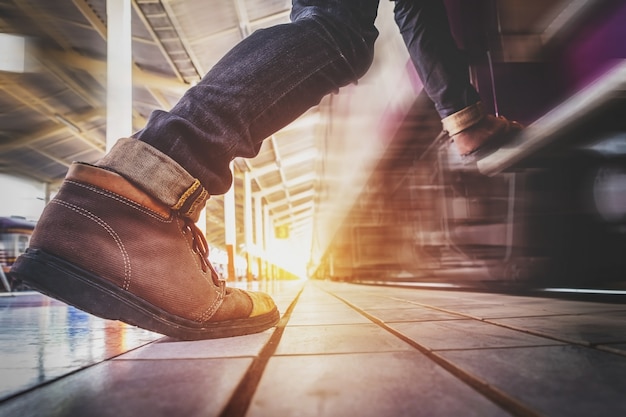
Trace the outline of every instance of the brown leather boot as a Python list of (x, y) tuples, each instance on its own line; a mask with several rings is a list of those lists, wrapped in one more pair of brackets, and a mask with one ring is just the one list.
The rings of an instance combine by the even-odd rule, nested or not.
[(522, 129), (522, 125), (517, 122), (509, 120), (501, 116), (485, 115), (478, 123), (451, 136), (464, 163), (471, 163), (476, 161), (495, 151), (509, 141)]
[(114, 172), (87, 164), (73, 164), (59, 192), (46, 208), (34, 231), (30, 247), (13, 265), (13, 274), (40, 291), (100, 317), (121, 321), (176, 338), (190, 340), (226, 337), (259, 332), (274, 326), (279, 321), (279, 313), (272, 299), (266, 294), (227, 288), (207, 260), (208, 248), (205, 239), (192, 220), (158, 201)]

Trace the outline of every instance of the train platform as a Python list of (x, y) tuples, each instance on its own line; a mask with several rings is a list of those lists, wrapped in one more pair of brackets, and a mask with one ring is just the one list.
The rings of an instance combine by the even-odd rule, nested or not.
[(2, 326), (0, 341), (0, 416), (10, 416), (358, 416), (618, 416), (626, 413), (626, 304), (468, 291), (361, 285), (324, 281), (275, 281), (252, 285), (273, 295), (283, 315), (278, 327), (258, 334), (225, 339), (189, 342), (176, 340), (116, 322), (102, 320), (35, 293), (0, 296), (0, 319)]

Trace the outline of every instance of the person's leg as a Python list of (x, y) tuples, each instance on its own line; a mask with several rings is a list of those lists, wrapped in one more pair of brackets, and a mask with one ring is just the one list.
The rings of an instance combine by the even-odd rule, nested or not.
[(424, 89), (433, 102), (442, 120), (443, 127), (454, 140), (460, 155), (467, 155), (476, 151), (487, 143), (498, 139), (503, 135), (519, 128), (517, 124), (486, 114), (481, 103), (480, 96), (470, 82), (468, 64), (452, 37), (446, 9), (442, 0), (395, 0), (394, 16), (417, 72), (424, 85)]
[[(254, 157), (258, 152), (263, 140), (298, 117), (328, 94), (358, 79), (367, 71), (373, 59), (373, 45), (378, 33), (374, 26), (379, 0), (352, 0), (348, 2), (340, 0), (294, 1), (291, 16), (293, 22), (257, 31), (236, 46), (220, 60), (196, 86), (192, 87), (171, 111), (154, 111), (145, 128), (134, 135), (136, 139), (169, 156), (193, 177), (198, 179), (210, 194), (222, 194), (231, 186), (229, 163), (234, 157)], [(127, 153), (121, 148), (112, 152), (102, 164), (113, 167)], [(141, 179), (147, 176), (133, 171), (130, 175)], [(154, 187), (154, 181), (149, 180), (145, 187)]]
[(394, 10), (395, 19), (412, 61), (428, 95), (432, 99), (441, 118), (443, 119), (461, 110), (477, 104), (481, 100), (478, 94), (470, 83), (467, 62), (453, 39), (445, 6), (442, 0), (396, 0)]
[(259, 150), (262, 140), (297, 117), (327, 94), (357, 79), (366, 72), (372, 60), (376, 30), (373, 25), (379, 0), (345, 1), (294, 1), (292, 23), (256, 32), (235, 47), (169, 112), (157, 111), (150, 119), (146, 127), (131, 138), (121, 139), (97, 165), (73, 164), (58, 194), (46, 208), (35, 229), (29, 249), (13, 267), (14, 274), (41, 291), (102, 317), (116, 319), (177, 338), (196, 339), (231, 336), (261, 331), (276, 324), (280, 315), (268, 295), (227, 288), (208, 262), (206, 241), (194, 224), (209, 195), (225, 192), (231, 185), (230, 161), (237, 156), (254, 156)]

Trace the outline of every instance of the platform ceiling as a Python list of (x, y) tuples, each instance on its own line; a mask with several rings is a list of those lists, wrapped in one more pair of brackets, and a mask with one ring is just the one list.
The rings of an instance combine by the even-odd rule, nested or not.
[[(0, 0), (0, 33), (26, 36), (30, 38), (36, 60), (28, 63), (24, 73), (0, 72), (0, 172), (28, 177), (57, 187), (72, 161), (95, 162), (105, 152), (107, 23), (106, 0)], [(140, 129), (154, 109), (170, 109), (184, 91), (210, 69), (223, 54), (256, 29), (289, 21), (290, 0), (248, 0), (214, 1), (172, 0), (167, 1), (132, 0), (133, 67), (133, 129)], [(252, 192), (261, 196), (269, 207), (276, 225), (290, 224), (291, 234), (310, 227), (313, 196), (315, 149), (312, 125), (317, 120), (314, 110), (297, 123), (268, 139), (257, 159), (236, 161), (236, 172), (250, 171), (252, 179)], [(222, 199), (216, 198), (209, 206), (208, 218), (222, 224)], [(221, 227), (211, 227), (212, 240), (223, 241)]]

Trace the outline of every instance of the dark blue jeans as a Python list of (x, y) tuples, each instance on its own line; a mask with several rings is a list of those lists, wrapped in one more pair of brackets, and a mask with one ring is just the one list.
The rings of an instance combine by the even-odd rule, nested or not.
[(432, 99), (439, 114), (442, 119), (478, 102), (480, 98), (474, 87), (470, 84), (468, 64), (463, 54), (459, 50), (452, 36), (445, 6), (442, 0), (397, 0), (394, 9), (395, 20), (406, 45), (413, 63), (428, 95)]
[[(154, 111), (145, 128), (133, 136), (181, 165), (169, 171), (180, 172), (180, 167), (203, 185), (210, 194), (220, 194), (228, 190), (232, 181), (229, 162), (236, 157), (254, 157), (258, 152), (263, 140), (298, 117), (328, 94), (358, 79), (366, 73), (373, 59), (374, 43), (378, 35), (374, 22), (378, 9), (379, 0), (294, 0), (291, 16), (293, 22), (257, 31), (237, 45), (218, 62), (195, 87), (191, 87), (171, 111)], [(464, 91), (469, 83), (467, 79), (467, 66), (461, 66), (458, 52), (450, 34), (444, 6), (440, 0), (397, 0), (396, 19), (428, 93), (444, 116), (465, 106), (467, 101), (476, 101), (470, 92)], [(157, 168), (164, 158), (152, 152), (141, 163), (142, 168), (128, 168), (125, 176), (144, 182), (145, 187), (163, 201), (175, 201), (181, 190), (168, 192), (149, 184), (146, 178), (154, 178), (155, 168), (167, 176), (167, 168)], [(124, 148), (131, 149), (131, 145), (125, 144), (102, 162), (116, 169), (122, 164), (115, 162), (116, 157), (129, 158)], [(186, 188), (191, 179), (173, 175), (162, 184), (183, 184)]]
[(230, 161), (236, 157), (254, 157), (258, 152), (263, 140), (298, 117), (328, 94), (356, 80), (366, 72), (373, 59), (373, 46), (378, 33), (374, 26), (379, 0), (342, 0), (308, 1), (294, 0), (291, 16), (292, 22), (257, 31), (238, 44), (217, 63), (196, 86), (190, 88), (170, 112), (157, 111), (152, 114), (145, 128), (133, 136), (156, 148), (176, 161), (201, 182), (210, 194), (220, 194), (228, 190), (231, 184)]

